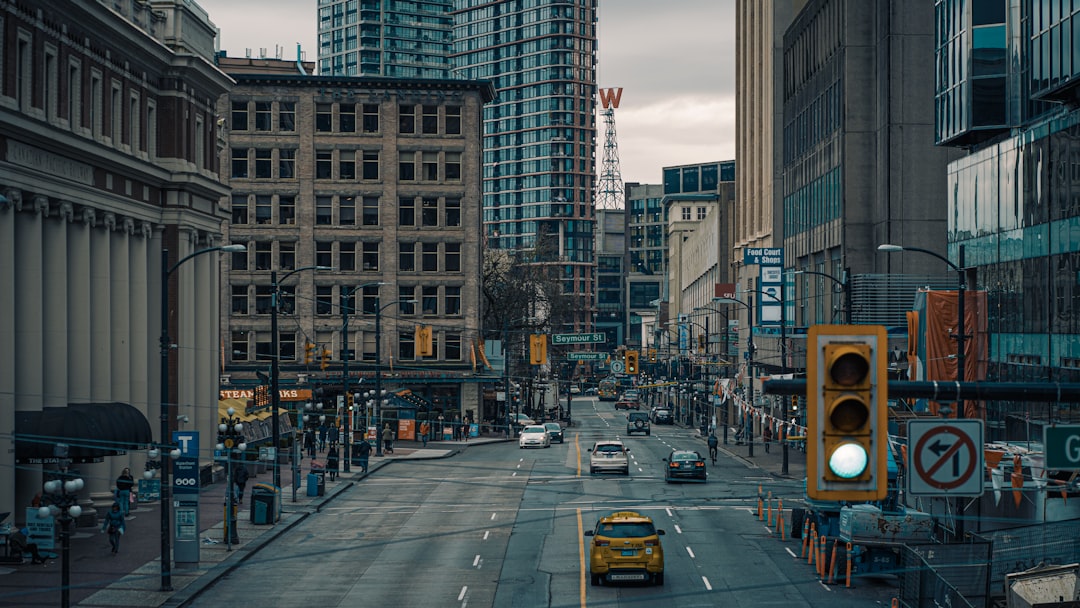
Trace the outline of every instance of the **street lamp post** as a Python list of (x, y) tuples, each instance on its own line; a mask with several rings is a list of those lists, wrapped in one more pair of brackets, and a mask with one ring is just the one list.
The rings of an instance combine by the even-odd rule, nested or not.
[(806, 274), (820, 276), (831, 280), (841, 288), (844, 294), (844, 322), (849, 325), (852, 324), (852, 302), (850, 276), (849, 269), (845, 268), (843, 278), (839, 279), (828, 274), (821, 272), (806, 270), (801, 270), (793, 271), (786, 274)]
[(68, 457), (68, 446), (64, 444), (56, 444), (53, 449), (61, 464), (60, 477), (46, 482), (43, 486), (44, 494), (42, 498), (49, 503), (40, 507), (37, 514), (40, 519), (45, 519), (51, 516), (56, 517), (61, 524), (62, 569), (61, 574), (61, 608), (70, 608), (70, 530), (71, 522), (80, 517), (82, 512), (81, 506), (77, 504), (77, 494), (85, 486), (82, 478), (68, 478), (67, 470), (70, 463)]
[[(161, 327), (160, 344), (160, 443), (165, 446), (170, 444), (170, 420), (171, 416), (169, 372), (169, 354), (171, 343), (169, 335), (169, 277), (183, 263), (199, 255), (217, 251), (230, 253), (246, 251), (246, 247), (240, 243), (197, 250), (180, 259), (170, 267), (168, 260), (168, 250), (163, 248), (161, 258), (161, 289), (160, 320)], [(171, 490), (168, 467), (162, 467), (162, 479), (160, 496), (161, 540), (161, 591), (172, 591), (171, 578)]]
[(310, 402), (306, 402), (303, 407), (303, 412), (299, 413), (297, 417), (298, 426), (292, 448), (291, 453), (292, 468), (291, 472), (292, 476), (292, 502), (296, 502), (299, 483), (300, 482), (299, 461), (301, 458), (302, 443), (305, 430), (305, 423), (308, 419), (308, 413), (312, 411), (314, 405)]
[(415, 304), (416, 300), (411, 299), (397, 300), (381, 306), (376, 296), (375, 305), (375, 341), (375, 391), (376, 397), (374, 415), (377, 432), (376, 451), (376, 456), (383, 457), (383, 444), (378, 435), (381, 431), (381, 407), (383, 398), (381, 368), (381, 336), (382, 328), (381, 317), (383, 309), (400, 304)]
[(236, 410), (230, 406), (226, 411), (227, 416), (221, 418), (218, 427), (218, 442), (216, 446), (219, 453), (225, 453), (226, 463), (226, 514), (224, 524), (224, 533), (227, 551), (232, 551), (232, 544), (238, 544), (237, 517), (235, 511), (235, 493), (233, 477), (233, 465), (234, 455), (243, 453), (247, 447), (243, 437), (243, 424), (240, 418), (235, 416)]
[(270, 386), (271, 396), (270, 403), (272, 411), (272, 431), (273, 483), (275, 487), (280, 488), (281, 484), (278, 452), (280, 441), (279, 418), (279, 376), (280, 372), (279, 363), (280, 359), (278, 323), (278, 314), (281, 302), (280, 297), (280, 283), (292, 275), (301, 271), (310, 270), (332, 270), (331, 267), (313, 265), (295, 269), (287, 273), (278, 280), (276, 270), (271, 271), (271, 329), (272, 349)]
[[(754, 404), (754, 381), (756, 376), (756, 372), (754, 362), (755, 347), (753, 337), (754, 313), (753, 315), (754, 305), (753, 296), (748, 294), (748, 301), (746, 302), (733, 298), (714, 298), (714, 301), (734, 302), (746, 308), (748, 315), (748, 333), (747, 354), (749, 381), (749, 401), (752, 408)], [(748, 457), (753, 457), (753, 439), (752, 435), (753, 429), (752, 424), (747, 426), (748, 452)], [(725, 424), (724, 433), (724, 442), (727, 443), (727, 427)]]
[[(958, 274), (958, 324), (957, 331), (954, 337), (957, 345), (956, 356), (957, 366), (955, 380), (962, 383), (966, 378), (965, 355), (966, 321), (965, 316), (965, 299), (966, 285), (965, 262), (965, 246), (962, 244), (958, 246), (958, 264), (954, 264), (947, 258), (935, 252), (921, 248), (887, 244), (881, 244), (877, 250), (889, 253), (907, 251), (913, 251), (928, 254), (944, 262)], [(956, 413), (957, 418), (965, 418), (964, 403), (961, 401)]]
[[(349, 290), (343, 290), (340, 297), (340, 305), (342, 317), (342, 395), (347, 403), (350, 390), (350, 367), (351, 353), (349, 335), (349, 314), (352, 309), (348, 304), (348, 299), (367, 287), (372, 286), (382, 286), (388, 283), (381, 281), (362, 283)], [(348, 426), (345, 430), (343, 445), (345, 462), (344, 467), (345, 472), (351, 472), (351, 458), (353, 423), (351, 417), (347, 422)], [(376, 359), (378, 359), (379, 351), (378, 337), (380, 329), (377, 315), (376, 322)]]

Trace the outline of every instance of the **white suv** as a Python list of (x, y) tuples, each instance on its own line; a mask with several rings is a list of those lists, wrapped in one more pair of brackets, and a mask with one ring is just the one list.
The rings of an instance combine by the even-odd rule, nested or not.
[(590, 473), (609, 471), (619, 472), (625, 475), (629, 475), (628, 450), (621, 441), (606, 440), (596, 442), (590, 450)]

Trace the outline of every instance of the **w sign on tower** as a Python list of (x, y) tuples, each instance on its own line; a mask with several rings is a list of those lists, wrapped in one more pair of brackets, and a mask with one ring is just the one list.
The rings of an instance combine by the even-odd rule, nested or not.
[(623, 209), (623, 188), (615, 125), (614, 110), (619, 107), (622, 92), (622, 88), (599, 89), (599, 96), (601, 104), (604, 109), (602, 113), (605, 125), (605, 137), (601, 172), (597, 192), (596, 209)]

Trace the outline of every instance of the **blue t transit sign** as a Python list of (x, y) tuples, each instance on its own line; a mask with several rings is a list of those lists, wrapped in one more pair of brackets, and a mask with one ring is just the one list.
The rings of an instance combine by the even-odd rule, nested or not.
[(199, 431), (174, 431), (173, 440), (180, 450), (180, 457), (173, 464), (173, 494), (199, 494)]

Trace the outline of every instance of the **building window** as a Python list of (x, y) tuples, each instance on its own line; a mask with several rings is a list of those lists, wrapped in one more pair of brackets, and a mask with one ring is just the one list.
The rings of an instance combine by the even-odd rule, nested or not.
[(409, 302), (415, 299), (415, 286), (399, 286), (399, 311), (402, 316), (411, 316), (416, 314), (415, 302)]
[(415, 272), (415, 243), (399, 243), (399, 272)]
[[(103, 95), (103, 78), (101, 73), (96, 70), (92, 70), (90, 82), (90, 103), (88, 104), (89, 112), (89, 125), (93, 137), (96, 138), (100, 137), (102, 133)], [(28, 53), (25, 56), (27, 62), (30, 62), (30, 57)], [(244, 177), (246, 177), (246, 160), (245, 162)], [(17, 92), (22, 89), (16, 89)]]
[(123, 121), (122, 112), (121, 89), (120, 85), (114, 82), (111, 89), (110, 104), (111, 109), (110, 114), (110, 126), (111, 138), (114, 146), (120, 146), (123, 142)]
[(248, 294), (246, 285), (240, 286), (232, 285), (231, 304), (231, 314), (236, 315), (248, 315)]
[(461, 153), (457, 152), (445, 152), (445, 179), (448, 181), (461, 181)]
[(350, 104), (339, 104), (339, 130), (342, 132), (352, 133), (356, 131), (356, 104), (348, 103)]
[(356, 212), (355, 201), (355, 197), (351, 196), (339, 196), (339, 225), (348, 226), (356, 225), (355, 218)]
[(362, 225), (367, 226), (379, 226), (379, 198), (374, 196), (364, 196), (362, 199), (363, 210), (362, 211)]
[(316, 208), (315, 225), (332, 225), (333, 221), (333, 197), (323, 195), (316, 197)]
[(404, 151), (400, 153), (399, 162), (399, 181), (413, 181), (416, 179), (415, 166), (415, 152), (411, 151)]
[(249, 350), (248, 333), (244, 331), (231, 332), (232, 361), (246, 361), (249, 357)]
[(315, 303), (315, 315), (331, 315), (333, 312), (333, 286), (316, 286)]
[(355, 150), (339, 150), (339, 179), (348, 180), (354, 180), (356, 176), (355, 154)]
[(270, 285), (255, 285), (255, 304), (256, 314), (261, 315), (270, 314), (272, 309), (272, 289)]
[(279, 259), (278, 270), (292, 270), (295, 268), (296, 254), (296, 243), (292, 241), (282, 241), (278, 243)]
[(248, 153), (247, 149), (241, 148), (233, 148), (231, 152), (231, 178), (248, 178)]
[(424, 315), (438, 315), (438, 286), (423, 286), (421, 299), (422, 313)]
[(278, 356), (285, 361), (296, 361), (296, 332), (283, 332), (279, 334), (278, 344), (279, 350)]
[(248, 131), (248, 101), (232, 101), (231, 123), (232, 123), (231, 129), (234, 131)]
[(681, 210), (681, 216), (682, 220), (687, 221), (691, 220), (691, 208), (687, 207), (683, 207)]
[(461, 315), (461, 286), (446, 286), (444, 289), (444, 315)]
[(316, 266), (333, 267), (333, 242), (316, 241), (316, 247), (315, 262)]
[(415, 336), (413, 332), (399, 332), (399, 351), (398, 356), (399, 360), (408, 361), (415, 360)]
[(263, 225), (272, 223), (272, 199), (271, 195), (256, 195), (255, 200), (255, 214), (256, 224)]
[(272, 102), (255, 102), (255, 131), (272, 131)]
[(363, 313), (369, 315), (374, 315), (378, 309), (379, 303), (379, 286), (368, 286), (363, 288)]
[(248, 253), (245, 249), (245, 251), (232, 252), (230, 268), (231, 266), (231, 270), (238, 271), (248, 271)]
[(704, 220), (706, 216), (707, 211), (707, 207), (698, 207), (697, 210), (697, 219), (700, 220)]
[(316, 153), (316, 170), (315, 179), (332, 179), (333, 152), (330, 150), (318, 150)]
[(423, 272), (438, 272), (438, 243), (422, 243), (422, 268)]
[(255, 149), (255, 179), (272, 179), (272, 150), (268, 149)]
[(410, 105), (401, 105), (399, 108), (399, 134), (411, 134), (415, 133), (415, 107)]
[(438, 164), (439, 152), (422, 152), (422, 179), (429, 181), (438, 181)]
[(247, 195), (243, 194), (232, 194), (231, 212), (232, 214), (231, 225), (244, 225), (248, 224), (248, 206)]
[(444, 226), (449, 227), (457, 227), (461, 225), (461, 201), (457, 198), (448, 198), (444, 200)]
[[(69, 126), (72, 130), (76, 130), (82, 126), (82, 92), (81, 65), (73, 60), (68, 67), (67, 100), (67, 114), (69, 122)], [(154, 131), (152, 123), (150, 125), (150, 132)], [(153, 150), (148, 150), (148, 152), (153, 152)]]
[[(278, 285), (279, 295), (278, 303), (279, 307), (279, 311), (285, 314), (293, 314), (295, 311), (295, 286), (284, 286)], [(271, 306), (274, 304), (271, 300)]]
[(271, 342), (269, 336), (269, 332), (265, 332), (265, 333), (256, 337), (255, 346), (255, 360), (265, 361), (274, 356), (271, 347)]
[(279, 131), (286, 131), (290, 132), (295, 131), (295, 102), (278, 102), (279, 112), (278, 116), (279, 120)]
[(295, 172), (295, 165), (296, 149), (281, 149), (279, 152), (279, 178), (284, 179), (292, 179), (296, 177)]
[(379, 160), (380, 156), (378, 151), (362, 151), (362, 180), (379, 180)]
[(278, 220), (280, 224), (290, 225), (295, 223), (295, 196), (287, 195), (280, 195), (278, 198)]
[(339, 260), (339, 264), (336, 270), (343, 271), (355, 271), (356, 267), (356, 243), (340, 243)]
[(462, 342), (460, 334), (452, 333), (446, 333), (444, 340), (444, 360), (449, 361), (460, 361), (462, 358)]
[(424, 198), (422, 201), (422, 207), (421, 218), (422, 226), (428, 227), (438, 225), (438, 198)]
[(316, 106), (316, 119), (315, 123), (317, 132), (332, 132), (332, 104), (326, 103), (318, 103)]
[(364, 242), (362, 245), (362, 257), (363, 271), (379, 271), (379, 242)]
[(432, 105), (424, 105), (422, 108), (422, 134), (438, 134), (438, 106)]
[(379, 132), (379, 106), (376, 104), (363, 104), (363, 122), (362, 127), (364, 133), (375, 133)]
[(444, 272), (460, 272), (461, 268), (461, 243), (447, 243), (443, 246), (445, 247), (444, 262)]
[(461, 134), (461, 106), (447, 106), (445, 109), (445, 133), (449, 135), (457, 135)]
[(351, 314), (356, 314), (359, 312), (356, 306), (356, 293), (346, 286), (340, 286), (339, 289), (339, 312), (347, 312)]
[(415, 199), (411, 197), (399, 197), (399, 215), (398, 222), (399, 226), (415, 226)]
[(271, 270), (272, 266), (272, 243), (268, 241), (259, 241), (255, 243), (255, 254), (254, 258), (256, 271)]

